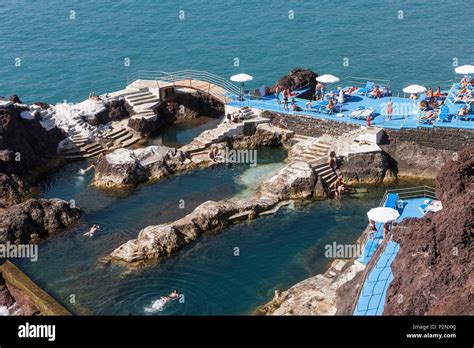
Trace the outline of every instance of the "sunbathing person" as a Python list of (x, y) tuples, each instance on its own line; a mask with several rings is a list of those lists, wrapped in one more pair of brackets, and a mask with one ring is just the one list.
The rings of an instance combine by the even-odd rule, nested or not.
[(352, 87), (348, 87), (345, 91), (344, 89), (344, 94), (348, 95), (352, 95), (351, 94), (358, 90), (358, 88), (354, 86), (350, 86)]
[(426, 93), (426, 97), (428, 98), (432, 98), (434, 94), (432, 88), (430, 87)]
[(458, 116), (464, 116), (468, 115), (470, 110), (469, 109), (467, 106), (463, 106), (465, 107), (460, 108), (458, 112)]
[(297, 106), (294, 99), (292, 99), (290, 105), (291, 112), (292, 111), (297, 111)]
[(382, 92), (379, 88), (378, 86), (374, 86), (374, 87), (370, 93), (370, 95), (374, 97), (375, 99), (379, 98), (382, 94)]
[(472, 93), (471, 90), (467, 90), (466, 88), (466, 92), (462, 94), (458, 94), (457, 98), (456, 96), (455, 98), (455, 102), (462, 101), (467, 102), (471, 101), (472, 97)]
[(334, 108), (335, 103), (334, 99), (330, 99), (327, 106), (326, 105), (326, 109), (329, 111), (332, 111)]
[(435, 97), (441, 97), (442, 95), (439, 85), (433, 95)]
[(427, 121), (428, 124), (433, 124), (435, 120), (436, 120), (438, 116), (436, 112), (433, 110), (429, 110), (426, 114), (421, 117), (421, 120)]
[(433, 108), (433, 109), (438, 107), (438, 103), (436, 99), (437, 98), (431, 97), (428, 104), (429, 106), (429, 107)]

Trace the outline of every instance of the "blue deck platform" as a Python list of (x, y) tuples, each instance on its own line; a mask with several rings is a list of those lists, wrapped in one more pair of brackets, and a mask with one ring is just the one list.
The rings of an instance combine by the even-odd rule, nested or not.
[[(375, 99), (360, 95), (355, 94), (344, 102), (341, 112), (331, 114), (327, 114), (317, 111), (314, 107), (306, 111), (306, 104), (308, 100), (295, 97), (293, 98), (296, 104), (301, 111), (285, 111), (282, 104), (277, 102), (275, 95), (268, 95), (263, 98), (256, 98), (246, 97), (244, 101), (240, 101), (234, 95), (229, 105), (236, 107), (246, 106), (292, 115), (299, 115), (331, 120), (362, 125), (367, 125), (366, 120), (350, 118), (350, 113), (361, 107), (374, 109), (374, 116), (371, 122), (372, 126), (391, 129), (414, 128), (431, 128), (435, 127), (465, 129), (474, 130), (474, 116), (471, 111), (471, 120), (462, 120), (457, 117), (458, 110), (466, 104), (462, 102), (453, 103), (446, 101), (446, 105), (449, 109), (449, 118), (444, 122), (437, 120), (434, 125), (425, 124), (420, 121), (421, 112), (419, 107), (410, 98), (394, 97), (384, 97)], [(391, 120), (390, 121), (385, 114), (387, 102), (391, 98), (394, 106)], [(418, 100), (419, 101), (423, 100), (425, 96), (422, 94)], [(313, 107), (317, 102), (312, 102)], [(452, 93), (451, 89), (448, 94)]]
[[(374, 266), (370, 271), (364, 283), (353, 315), (361, 316), (368, 315), (382, 315), (386, 296), (386, 292), (393, 278), (391, 265), (400, 247), (398, 244), (390, 240)], [(406, 218), (420, 218), (424, 215), (420, 209), (426, 199), (425, 197), (416, 198), (401, 200), (402, 204), (396, 204), (401, 216), (396, 220), (399, 222)], [(357, 260), (364, 264), (368, 263), (373, 255), (381, 240), (383, 232), (381, 227), (377, 226), (378, 230), (375, 237), (375, 242), (369, 238), (364, 248), (363, 255)], [(388, 196), (385, 206), (389, 200)]]

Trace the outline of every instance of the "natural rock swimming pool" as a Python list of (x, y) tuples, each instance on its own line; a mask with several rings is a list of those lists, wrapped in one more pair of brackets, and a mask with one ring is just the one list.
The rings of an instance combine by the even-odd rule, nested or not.
[[(254, 194), (262, 179), (283, 167), (287, 152), (278, 148), (260, 148), (258, 152), (258, 165), (252, 168), (247, 165), (221, 166), (194, 171), (181, 175), (169, 177), (157, 183), (141, 185), (133, 189), (104, 191), (89, 185), (93, 174), (79, 175), (79, 169), (86, 167), (85, 161), (68, 165), (42, 183), (41, 194), (44, 198), (57, 197), (73, 201), (84, 210), (82, 221), (70, 230), (53, 235), (40, 244), (38, 262), (20, 261), (16, 262), (30, 277), (62, 303), (74, 314), (149, 315), (187, 314), (191, 315), (222, 314), (251, 314), (255, 308), (271, 299), (275, 289), (284, 289), (310, 276), (324, 271), (332, 260), (324, 257), (326, 243), (350, 243), (357, 239), (367, 223), (365, 212), (378, 203), (385, 188), (369, 189), (370, 193), (344, 197), (342, 201), (329, 200), (295, 204), (295, 209), (282, 209), (277, 214), (259, 218), (250, 222), (234, 225), (218, 233), (205, 234), (170, 258), (150, 267), (136, 269), (103, 262), (103, 258), (122, 243), (136, 237), (141, 228), (174, 220), (183, 217), (204, 201), (226, 199), (237, 196), (244, 197)], [(163, 306), (151, 306), (162, 296), (169, 294), (175, 288), (184, 296), (181, 301), (174, 301)], [(92, 238), (83, 236), (93, 223), (101, 226), (99, 232)], [(178, 139), (183, 136), (182, 132), (193, 132), (188, 127), (175, 131)]]

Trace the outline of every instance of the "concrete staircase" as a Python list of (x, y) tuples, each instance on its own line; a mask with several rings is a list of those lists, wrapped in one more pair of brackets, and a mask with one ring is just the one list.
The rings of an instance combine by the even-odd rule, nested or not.
[(337, 174), (335, 170), (330, 167), (327, 163), (327, 157), (330, 150), (333, 146), (327, 142), (317, 138), (301, 135), (295, 135), (294, 138), (298, 143), (304, 144), (304, 145), (300, 158), (309, 163), (320, 179), (327, 194), (331, 195), (330, 187), (337, 178)]
[(141, 139), (135, 135), (128, 127), (120, 127), (115, 129), (110, 132), (103, 135), (102, 137), (105, 139), (112, 140), (114, 144), (113, 147), (116, 148), (121, 147), (119, 148), (127, 147), (135, 143)]
[(327, 159), (328, 152), (331, 148), (331, 145), (320, 141), (316, 141), (305, 147), (301, 155), (301, 159), (307, 162), (314, 167), (316, 165)]
[(140, 106), (140, 107), (147, 108), (145, 107), (150, 107), (158, 103), (159, 101), (158, 97), (147, 89), (142, 89), (140, 90), (131, 92), (124, 95), (125, 97), (126, 102), (134, 108), (134, 109)]
[(322, 183), (324, 188), (325, 188), (327, 194), (329, 195), (331, 194), (330, 189), (331, 186), (337, 178), (337, 174), (335, 170), (325, 163), (321, 164), (320, 164), (313, 166), (313, 168), (317, 174)]
[(148, 88), (142, 88), (142, 89), (125, 93), (122, 95), (135, 112), (136, 114), (131, 117), (134, 118), (144, 118), (148, 120), (154, 120), (157, 116), (153, 110), (153, 107), (159, 102), (159, 98), (154, 94), (150, 92)]
[(234, 135), (243, 134), (245, 126), (248, 124), (268, 123), (268, 119), (256, 117), (251, 108), (244, 107), (241, 108), (244, 118), (244, 120), (238, 123), (230, 123), (224, 122), (218, 125), (216, 128), (204, 131), (190, 143), (182, 147), (181, 150), (191, 153), (191, 154), (200, 152), (205, 150), (212, 144), (221, 142), (234, 136)]
[(74, 160), (89, 158), (97, 156), (102, 153), (106, 151), (99, 143), (94, 141), (90, 141), (87, 137), (78, 132), (77, 132), (71, 136), (71, 140), (74, 142), (75, 148), (67, 150), (60, 152), (65, 159)]

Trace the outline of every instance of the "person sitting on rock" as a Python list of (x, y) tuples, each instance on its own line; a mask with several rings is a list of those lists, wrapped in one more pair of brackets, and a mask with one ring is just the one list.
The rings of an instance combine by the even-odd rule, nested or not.
[(345, 186), (343, 182), (343, 178), (342, 176), (338, 176), (337, 178), (332, 185), (331, 185), (333, 189), (332, 190), (335, 194), (336, 199), (340, 199), (345, 189)]

